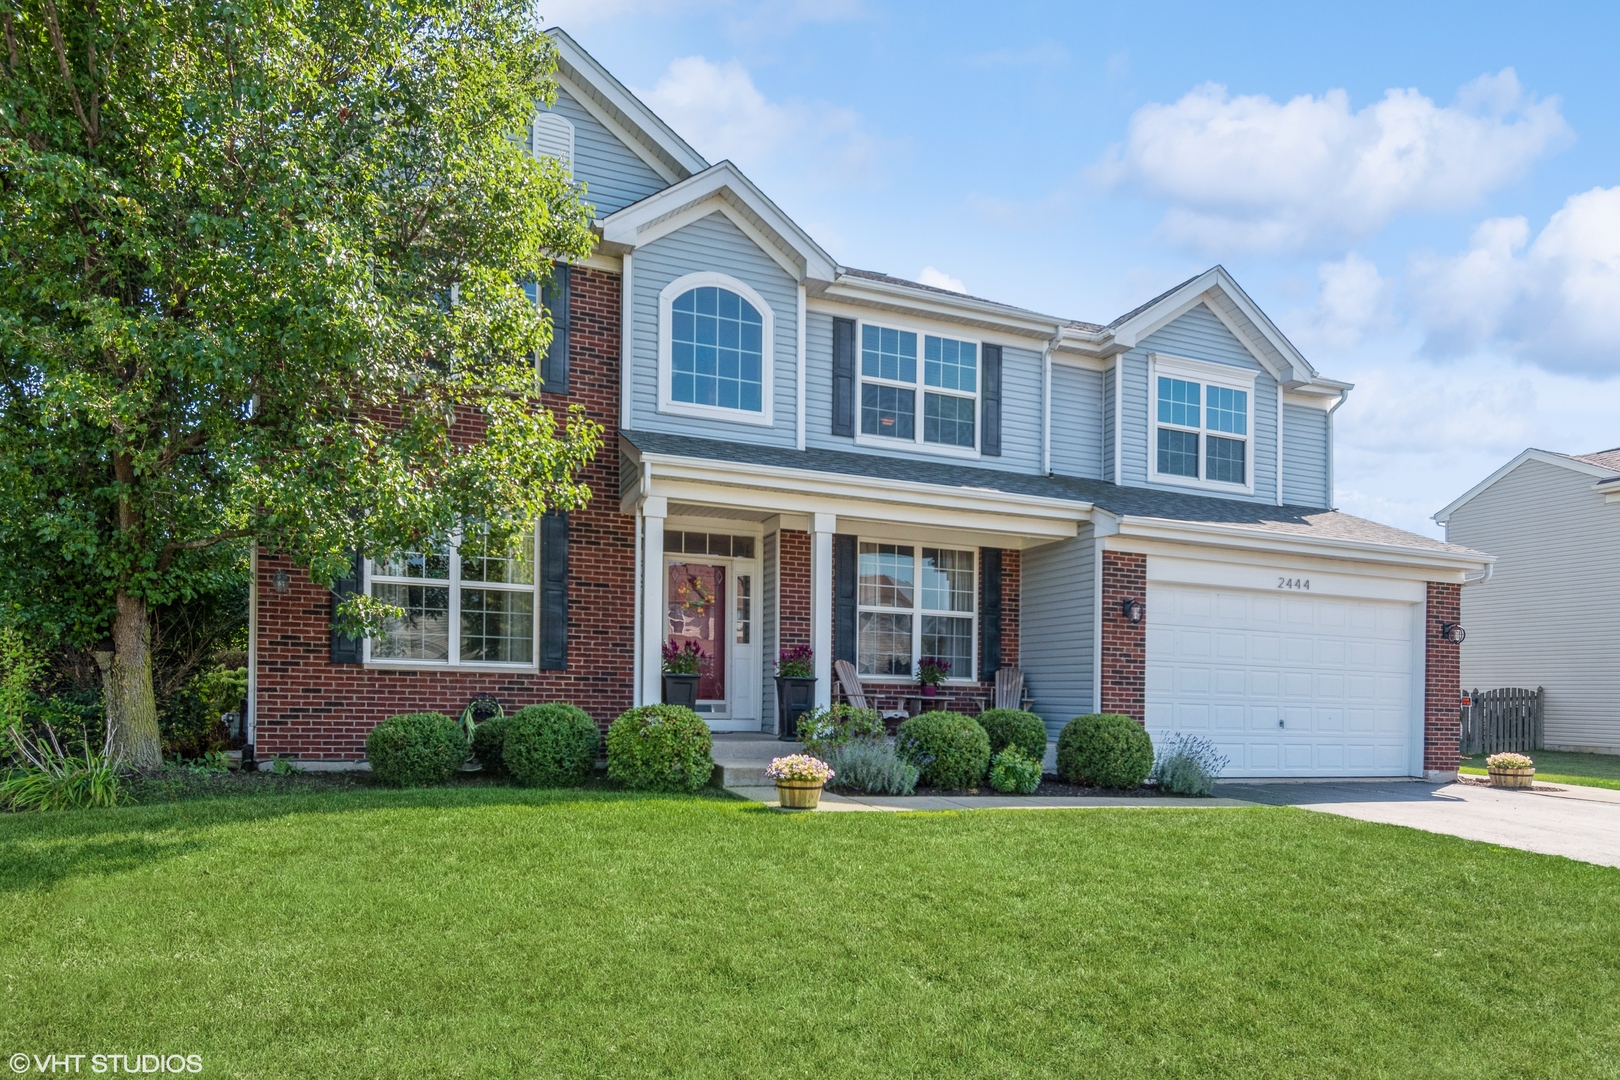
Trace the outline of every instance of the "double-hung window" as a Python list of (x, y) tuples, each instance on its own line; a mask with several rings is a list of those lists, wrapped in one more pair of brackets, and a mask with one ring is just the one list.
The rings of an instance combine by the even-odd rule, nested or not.
[(457, 540), (371, 560), (368, 581), (372, 597), (403, 610), (403, 615), (387, 620), (380, 634), (368, 642), (369, 660), (392, 663), (462, 665), (532, 665), (535, 659), (536, 621), (536, 534), (531, 531), (514, 538), (510, 544), (496, 546), (483, 531), (469, 531)]
[(948, 662), (950, 679), (974, 679), (974, 643), (976, 639), (975, 551), (878, 542), (860, 542), (858, 551), (857, 670), (863, 676), (913, 679), (920, 659), (930, 657)]
[(978, 446), (979, 343), (865, 323), (860, 326), (860, 435), (867, 438), (928, 444), (972, 453)]
[(1151, 370), (1152, 442), (1149, 455), (1154, 480), (1192, 484), (1224, 490), (1252, 490), (1253, 378), (1238, 368), (1230, 376), (1216, 365), (1167, 360), (1155, 357)]

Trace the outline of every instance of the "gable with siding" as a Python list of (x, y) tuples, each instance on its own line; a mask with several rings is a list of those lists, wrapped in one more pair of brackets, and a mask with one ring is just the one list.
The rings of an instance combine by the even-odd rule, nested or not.
[(666, 180), (565, 89), (559, 88), (554, 103), (549, 110), (567, 119), (574, 127), (574, 177), (587, 186), (586, 201), (595, 207), (597, 217), (602, 217), (670, 186)]

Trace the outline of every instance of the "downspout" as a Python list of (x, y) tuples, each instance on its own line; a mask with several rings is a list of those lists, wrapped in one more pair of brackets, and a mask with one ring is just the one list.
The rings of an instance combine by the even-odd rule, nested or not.
[(1347, 401), (1348, 391), (1341, 391), (1339, 399), (1327, 413), (1326, 422), (1326, 429), (1328, 446), (1327, 463), (1327, 504), (1330, 509), (1334, 507), (1335, 497), (1335, 466), (1336, 452), (1334, 440), (1334, 428), (1333, 421), (1334, 413)]
[(806, 284), (801, 280), (797, 292), (797, 381), (796, 448), (801, 451), (806, 449), (806, 324)]
[(1041, 470), (1043, 475), (1051, 475), (1051, 391), (1052, 355), (1062, 337), (1062, 328), (1060, 327), (1044, 348), (1042, 358), (1042, 461)]
[(626, 251), (622, 257), (621, 290), (621, 360), (620, 429), (628, 429), (632, 426), (633, 386), (632, 376), (633, 356), (633, 298), (632, 253)]
[(259, 565), (257, 540), (250, 553), (248, 664), (247, 688), (242, 725), (244, 744), (241, 760), (242, 771), (256, 770), (256, 724), (257, 712), (256, 701), (258, 685), (257, 672), (258, 614), (258, 573)]

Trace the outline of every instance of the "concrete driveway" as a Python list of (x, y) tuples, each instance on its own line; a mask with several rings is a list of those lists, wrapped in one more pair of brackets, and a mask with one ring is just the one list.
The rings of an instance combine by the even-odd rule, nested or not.
[(1322, 783), (1245, 783), (1237, 781), (1217, 784), (1216, 795), (1272, 805), (1290, 805), (1370, 821), (1404, 826), (1620, 868), (1620, 791), (1565, 786), (1514, 791), (1460, 783), (1438, 786), (1410, 781)]

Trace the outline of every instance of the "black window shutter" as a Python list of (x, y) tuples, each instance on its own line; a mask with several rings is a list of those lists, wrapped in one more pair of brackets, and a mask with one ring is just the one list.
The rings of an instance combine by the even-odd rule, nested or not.
[(1000, 345), (985, 344), (982, 349), (981, 453), (987, 456), (1001, 456), (1002, 349)]
[(540, 373), (544, 393), (569, 394), (569, 358), (571, 266), (561, 262), (553, 264), (551, 278), (543, 290), (543, 302), (552, 319), (553, 329), (552, 341), (540, 362)]
[(330, 634), (330, 662), (336, 664), (357, 664), (362, 662), (362, 639), (350, 637), (340, 633), (335, 629), (339, 604), (349, 597), (360, 592), (362, 583), (361, 555), (356, 551), (351, 554), (351, 567), (349, 575), (334, 582), (331, 597), (331, 617), (333, 629)]
[(856, 663), (857, 581), (857, 539), (855, 535), (835, 534), (833, 540), (834, 615), (833, 622), (833, 659)]
[(855, 436), (855, 321), (849, 319), (833, 318), (832, 406), (832, 434), (836, 436)]
[(565, 511), (544, 514), (540, 522), (541, 566), (540, 631), (540, 669), (545, 670), (563, 670), (567, 669), (568, 516)]
[(994, 548), (982, 548), (980, 552), (982, 588), (980, 610), (981, 665), (979, 675), (980, 680), (990, 680), (1001, 667), (1002, 565), (1002, 550)]

